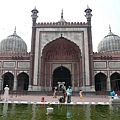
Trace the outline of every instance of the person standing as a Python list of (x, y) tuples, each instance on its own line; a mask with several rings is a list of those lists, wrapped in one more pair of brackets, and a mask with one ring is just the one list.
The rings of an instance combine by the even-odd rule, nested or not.
[(116, 92), (112, 91), (111, 90), (110, 95), (112, 98), (113, 99), (115, 95), (115, 93)]
[(57, 98), (56, 95), (56, 89), (54, 88), (53, 94), (53, 98)]
[(70, 103), (71, 101), (72, 90), (73, 89), (69, 86), (67, 90), (67, 103)]
[(83, 97), (82, 91), (83, 92), (84, 91), (80, 90), (79, 93), (81, 100)]
[(9, 99), (9, 88), (7, 84), (6, 87), (4, 89), (4, 100), (6, 103)]
[(67, 97), (66, 89), (63, 89), (63, 92), (64, 102), (66, 102), (66, 95)]

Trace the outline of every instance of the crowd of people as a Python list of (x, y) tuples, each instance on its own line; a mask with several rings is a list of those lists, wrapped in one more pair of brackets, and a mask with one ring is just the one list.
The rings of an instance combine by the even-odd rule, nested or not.
[[(70, 103), (71, 102), (71, 98), (73, 91), (70, 85), (66, 90), (65, 86), (63, 89), (63, 96), (60, 97), (59, 100), (60, 103), (66, 103), (64, 102)], [(56, 93), (57, 92), (56, 88), (54, 88), (53, 93), (53, 98), (57, 98)], [(83, 97), (83, 91), (81, 90), (80, 89), (79, 93), (81, 100)]]

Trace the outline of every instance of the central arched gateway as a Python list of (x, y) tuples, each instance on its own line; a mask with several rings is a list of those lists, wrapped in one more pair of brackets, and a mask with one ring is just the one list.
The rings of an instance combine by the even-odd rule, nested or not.
[(75, 89), (79, 89), (80, 85), (81, 83), (82, 85), (82, 80), (80, 79), (80, 75), (82, 71), (81, 56), (81, 52), (78, 46), (73, 42), (63, 37), (60, 37), (47, 44), (44, 48), (42, 52), (41, 70), (40, 76), (41, 78), (40, 85), (46, 90), (50, 90), (55, 87), (58, 87), (58, 82), (65, 82), (65, 84), (63, 85), (67, 86), (65, 87), (72, 86), (73, 90)]
[(71, 79), (71, 77), (70, 70), (65, 67), (61, 66), (57, 68), (56, 68), (53, 73), (53, 87), (52, 85), (53, 88), (58, 87), (59, 83), (58, 85), (59, 82), (64, 82), (64, 85), (67, 89), (68, 86), (72, 86)]

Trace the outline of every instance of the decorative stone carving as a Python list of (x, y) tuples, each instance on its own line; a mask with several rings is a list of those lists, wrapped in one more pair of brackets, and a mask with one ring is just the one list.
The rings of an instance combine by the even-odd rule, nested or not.
[(94, 62), (94, 68), (106, 68), (106, 62)]
[(3, 67), (15, 67), (15, 62), (4, 62), (3, 65)]
[(30, 66), (30, 62), (18, 62), (18, 67), (21, 68), (29, 68)]
[(120, 68), (120, 62), (109, 62), (109, 68)]

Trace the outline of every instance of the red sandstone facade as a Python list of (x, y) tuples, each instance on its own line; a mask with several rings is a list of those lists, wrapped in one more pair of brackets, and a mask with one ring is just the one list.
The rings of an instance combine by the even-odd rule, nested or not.
[(31, 53), (23, 52), (0, 52), (0, 65), (1, 69), (0, 74), (1, 77), (0, 82), (0, 89), (4, 89), (5, 85), (8, 84), (11, 90), (17, 90), (40, 91), (49, 91), (56, 87), (60, 91), (62, 87), (67, 87), (72, 85), (73, 91), (79, 91), (80, 88), (84, 91), (109, 91), (112, 89), (119, 90), (120, 84), (119, 80), (120, 78), (120, 52), (106, 52), (94, 53), (92, 47), (92, 40), (91, 23), (92, 11), (89, 7), (85, 10), (87, 21), (86, 23), (78, 22), (65, 22), (43, 23), (36, 23), (38, 10), (36, 8), (32, 10), (32, 18), (33, 22), (32, 26)]

